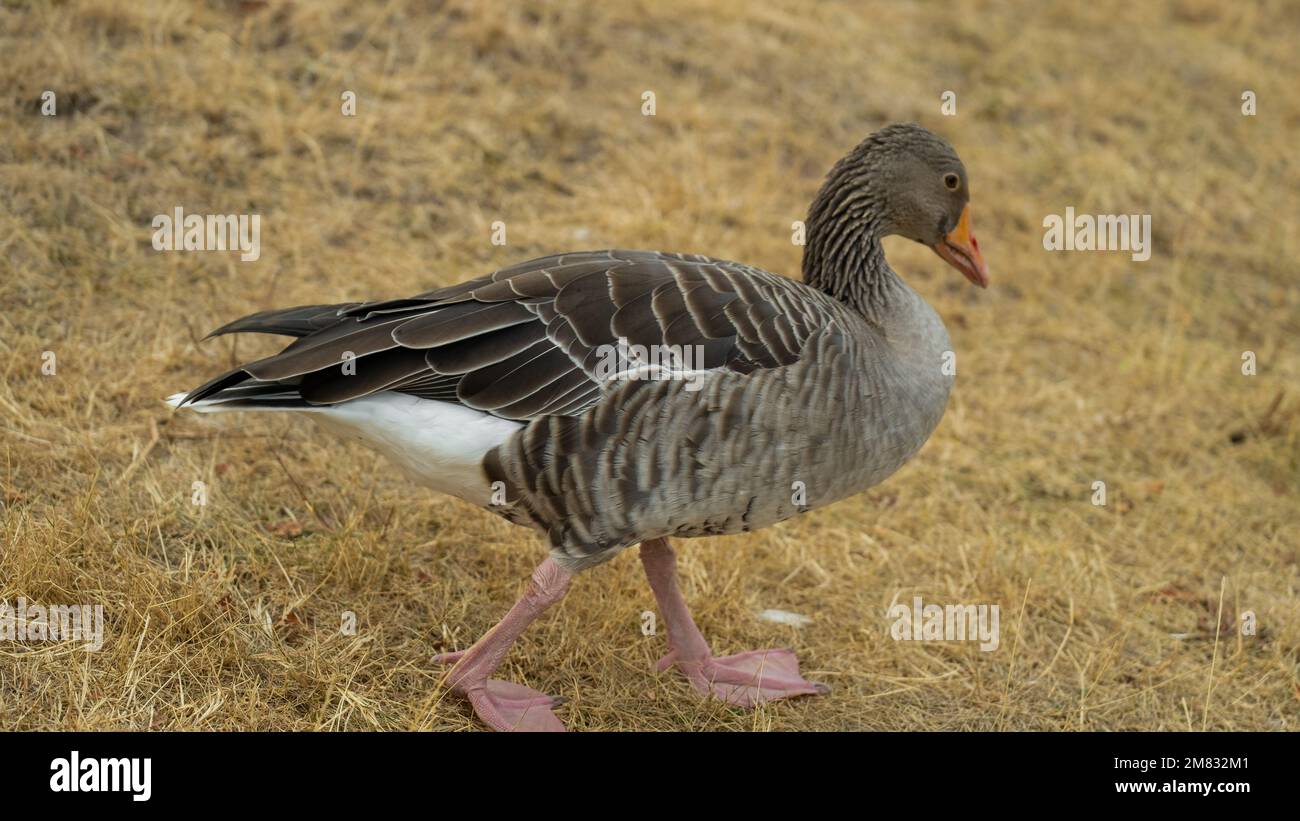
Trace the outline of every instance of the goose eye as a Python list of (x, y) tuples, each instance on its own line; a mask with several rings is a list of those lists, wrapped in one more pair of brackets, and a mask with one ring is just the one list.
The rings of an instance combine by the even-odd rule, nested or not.
[(960, 185), (960, 179), (958, 175), (954, 173), (949, 173), (944, 176), (944, 183), (947, 188), (952, 191), (956, 191)]

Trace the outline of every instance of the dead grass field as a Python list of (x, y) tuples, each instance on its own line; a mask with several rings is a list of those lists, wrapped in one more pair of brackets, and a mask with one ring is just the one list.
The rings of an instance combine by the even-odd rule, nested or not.
[[(800, 251), (789, 238), (829, 165), (866, 134), (890, 121), (916, 120), (948, 136), (971, 169), (975, 222), (994, 282), (979, 293), (927, 250), (901, 240), (886, 246), (893, 266), (944, 315), (958, 352), (958, 386), (939, 430), (912, 465), (872, 492), (754, 535), (679, 542), (686, 594), (718, 652), (790, 645), (833, 695), (745, 712), (698, 700), (682, 679), (650, 672), (665, 639), (641, 635), (639, 614), (654, 607), (633, 550), (581, 577), (565, 602), (528, 632), (507, 663), (510, 677), (570, 699), (559, 715), (576, 730), (1081, 730), (1296, 729), (1300, 722), (1300, 350), (1298, 128), (1300, 11), (1291, 3), (1149, 2), (912, 4), (767, 2), (546, 4), (533, 2), (0, 3), (0, 600), (105, 605), (105, 648), (0, 642), (0, 729), (477, 729), (467, 706), (442, 692), (432, 654), (466, 646), (503, 613), (544, 551), (534, 535), (395, 478), (371, 452), (322, 438), (314, 426), (283, 416), (173, 414), (160, 398), (275, 346), (273, 339), (197, 340), (218, 324), (265, 307), (403, 296), (547, 252), (617, 246), (708, 253), (798, 275)], [(917, 595), (934, 602), (999, 603), (1002, 647), (891, 641), (886, 607)], [(1041, 219), (1072, 205), (1081, 213), (1152, 213), (1155, 252), (1142, 264), (1121, 253), (1045, 253)], [(263, 257), (153, 251), (151, 219), (180, 205), (190, 212), (261, 214)], [(812, 616), (800, 630), (758, 620), (765, 607)], [(358, 93), (358, 117), (340, 116), (340, 93)], [(940, 116), (940, 94), (958, 92), (958, 116)], [(489, 244), (492, 221), (508, 223), (508, 246)], [(1258, 116), (1241, 116), (1242, 90), (1258, 93)], [(45, 89), (57, 92), (58, 116), (38, 114)], [(357, 614), (357, 636), (339, 634), (343, 610)], [(1242, 376), (1242, 351), (1257, 353), (1258, 375)], [(1244, 610), (1259, 620), (1254, 637), (1236, 630)], [(1090, 504), (1095, 480), (1107, 482), (1108, 505)], [(644, 90), (656, 92), (657, 116), (640, 114)], [(192, 505), (193, 482), (207, 483), (208, 504)], [(55, 352), (57, 374), (41, 374), (44, 351)]]

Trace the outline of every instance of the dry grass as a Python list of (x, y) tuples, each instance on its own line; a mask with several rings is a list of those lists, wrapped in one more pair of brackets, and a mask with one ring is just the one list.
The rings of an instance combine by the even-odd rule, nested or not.
[[(915, 119), (949, 136), (972, 171), (976, 223), (995, 280), (978, 293), (923, 248), (891, 242), (891, 261), (945, 316), (959, 354), (959, 382), (942, 426), (914, 463), (873, 492), (755, 535), (681, 543), (686, 593), (718, 651), (792, 645), (833, 695), (746, 712), (699, 701), (679, 678), (648, 672), (664, 641), (640, 635), (638, 614), (654, 605), (631, 552), (581, 578), (566, 601), (528, 633), (508, 662), (510, 676), (572, 699), (561, 714), (573, 729), (1295, 729), (1300, 712), (1298, 291), (1297, 12), (1292, 4), (1230, 7), (1214, 2), (977, 3), (973, 5), (745, 2), (560, 5), (452, 0), (431, 14), (424, 3), (8, 3), (0, 6), (0, 371), (0, 599), (103, 603), (109, 624), (100, 654), (61, 645), (0, 643), (0, 729), (467, 729), (477, 726), (463, 704), (442, 694), (432, 654), (468, 644), (508, 606), (543, 550), (531, 534), (396, 479), (377, 457), (287, 418), (173, 416), (158, 398), (271, 347), (269, 340), (197, 340), (220, 322), (266, 307), (406, 295), (543, 253), (579, 248), (640, 247), (709, 253), (796, 274), (800, 255), (789, 238), (827, 167), (862, 136), (887, 122)], [(884, 609), (917, 594), (936, 602), (997, 602), (1003, 609), (1002, 649), (891, 641)], [(1082, 212), (1151, 212), (1156, 251), (1141, 265), (1122, 254), (1044, 253), (1041, 219), (1072, 204)], [(251, 264), (224, 253), (154, 253), (149, 220), (179, 205), (193, 212), (262, 214), (263, 259)], [(815, 617), (799, 631), (756, 619), (769, 606)], [(58, 91), (59, 116), (37, 115), (42, 90)], [(1255, 611), (1259, 635), (1237, 635), (1236, 613)], [(339, 116), (342, 90), (359, 93), (359, 117)], [(1244, 88), (1259, 93), (1259, 117), (1240, 116)], [(958, 91), (958, 116), (939, 116), (939, 95)], [(490, 245), (489, 224), (507, 221), (509, 246)], [(1108, 482), (1109, 505), (1090, 505), (1092, 481)], [(338, 634), (343, 610), (358, 614), (357, 637)], [(1242, 351), (1258, 353), (1258, 376), (1239, 374)], [(657, 92), (657, 117), (640, 115), (642, 91)], [(195, 480), (210, 486), (207, 506), (190, 504)], [(56, 352), (57, 375), (41, 375), (42, 351)]]

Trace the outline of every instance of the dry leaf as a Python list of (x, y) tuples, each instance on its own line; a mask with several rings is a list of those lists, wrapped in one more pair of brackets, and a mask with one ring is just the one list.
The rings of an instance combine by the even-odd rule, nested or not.
[(299, 522), (295, 520), (286, 520), (266, 527), (267, 531), (273, 535), (279, 536), (283, 538), (293, 539), (303, 535), (304, 531), (303, 525)]
[(1196, 602), (1203, 601), (1203, 597), (1198, 594), (1172, 584), (1148, 594), (1151, 598), (1158, 600)]

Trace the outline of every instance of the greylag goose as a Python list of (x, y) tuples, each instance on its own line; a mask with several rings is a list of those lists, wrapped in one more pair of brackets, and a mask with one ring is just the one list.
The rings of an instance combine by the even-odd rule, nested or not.
[[(524, 628), (564, 595), (574, 575), (636, 544), (666, 629), (668, 651), (657, 668), (675, 667), (702, 693), (740, 706), (827, 691), (802, 677), (794, 653), (776, 648), (717, 658), (697, 628), (679, 589), (669, 538), (745, 533), (866, 490), (889, 476), (918, 451), (940, 420), (950, 391), (949, 338), (937, 313), (887, 265), (880, 240), (897, 234), (925, 244), (979, 287), (987, 286), (987, 269), (971, 228), (967, 171), (948, 142), (916, 124), (902, 124), (873, 133), (834, 166), (814, 200), (807, 220), (802, 283), (744, 264), (691, 254), (615, 250), (561, 254), (527, 261), (476, 279), (403, 299), (290, 308), (257, 313), (219, 328), (212, 335), (251, 332), (297, 337), (281, 353), (237, 367), (168, 402), (200, 411), (254, 410), (306, 413), (335, 434), (360, 440), (385, 455), (415, 481), (473, 503), (546, 536), (550, 551), (503, 619), (468, 649), (435, 657), (449, 668), (446, 681), (488, 726), (501, 730), (562, 730), (551, 696), (492, 676)], [(648, 362), (640, 352), (658, 349), (696, 354)], [(632, 358), (610, 360), (610, 351), (627, 349)]]

